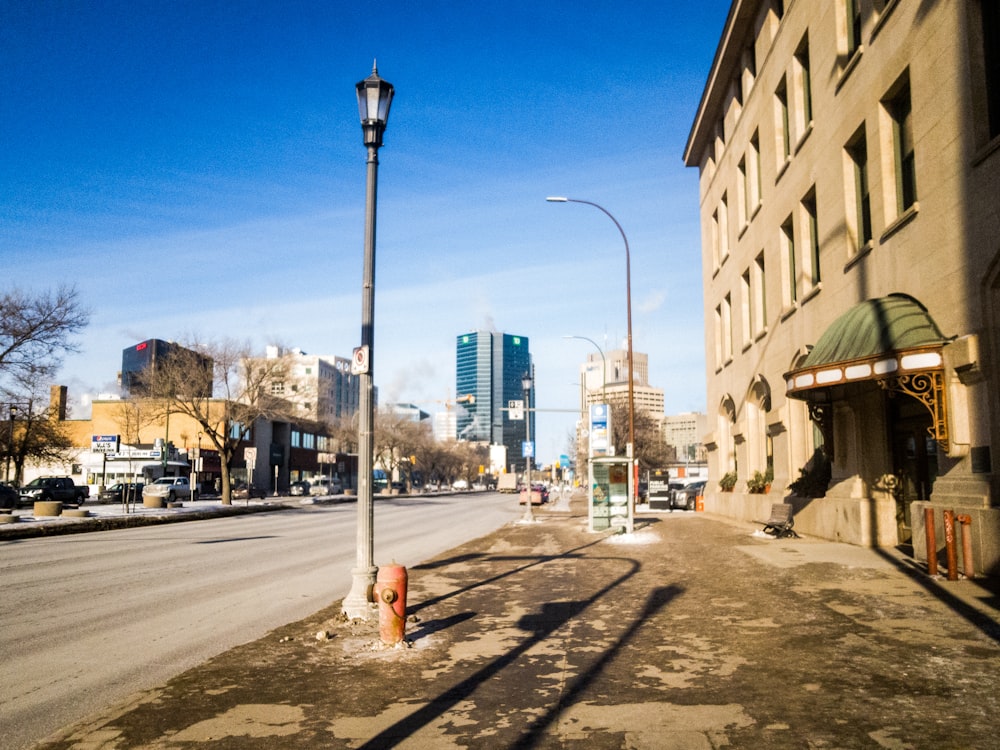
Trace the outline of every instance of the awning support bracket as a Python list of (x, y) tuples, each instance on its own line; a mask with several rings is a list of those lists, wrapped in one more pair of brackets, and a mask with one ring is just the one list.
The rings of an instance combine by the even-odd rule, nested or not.
[(824, 442), (824, 451), (828, 459), (833, 460), (834, 456), (833, 427), (833, 415), (832, 404), (825, 402), (819, 402), (817, 403), (810, 403), (808, 407), (810, 420), (816, 424), (822, 434)]
[(883, 378), (876, 381), (881, 388), (890, 393), (901, 393), (911, 397), (923, 404), (931, 414), (932, 424), (928, 431), (929, 435), (937, 441), (945, 452), (949, 451), (950, 443), (947, 422), (947, 403), (944, 386), (944, 376), (942, 370), (935, 370), (911, 373), (889, 378)]

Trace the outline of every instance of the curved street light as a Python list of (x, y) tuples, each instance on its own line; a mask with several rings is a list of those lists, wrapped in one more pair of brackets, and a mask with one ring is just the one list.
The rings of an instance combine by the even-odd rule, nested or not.
[[(630, 285), (630, 254), (628, 240), (622, 227), (615, 217), (606, 209), (598, 204), (590, 201), (558, 196), (550, 196), (545, 199), (549, 202), (565, 203), (569, 202), (589, 205), (598, 209), (612, 220), (622, 236), (625, 245), (626, 265), (627, 328), (628, 393), (629, 431), (629, 441), (627, 449), (627, 455), (631, 462), (634, 452), (634, 381), (632, 331), (631, 296)], [(633, 485), (637, 485), (634, 479), (634, 465), (633, 468)], [(633, 503), (635, 499), (633, 495)]]
[[(601, 357), (602, 361), (602, 399), (603, 403), (607, 404), (606, 389), (606, 377), (607, 373), (606, 364), (606, 358), (603, 350), (594, 340), (584, 336), (574, 335), (564, 335), (563, 339), (578, 339), (587, 341), (594, 345)], [(586, 385), (583, 386), (586, 390)]]
[(373, 63), (372, 75), (355, 85), (364, 143), (367, 148), (366, 202), (362, 299), (361, 347), (355, 351), (352, 369), (359, 377), (358, 501), (357, 546), (356, 566), (352, 571), (352, 587), (342, 604), (343, 613), (352, 619), (370, 619), (373, 615), (372, 591), (376, 580), (377, 569), (374, 564), (373, 515), (374, 412), (373, 379), (375, 237), (378, 157), (395, 88), (377, 75), (377, 65)]

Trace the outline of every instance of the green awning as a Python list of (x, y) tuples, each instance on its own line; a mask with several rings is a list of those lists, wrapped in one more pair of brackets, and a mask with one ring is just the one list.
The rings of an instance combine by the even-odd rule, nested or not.
[(788, 396), (813, 401), (829, 401), (832, 387), (901, 376), (908, 373), (938, 371), (943, 367), (942, 348), (947, 340), (922, 304), (913, 298), (903, 294), (893, 294), (888, 296), (864, 301), (854, 306), (830, 325), (799, 367), (785, 375)]
[(902, 294), (893, 294), (886, 297), (867, 300), (856, 305), (835, 321), (823, 334), (802, 364), (801, 368), (811, 368), (827, 364), (876, 357), (882, 354), (931, 345), (940, 345), (947, 341), (925, 308), (913, 298)]
[(809, 402), (812, 418), (818, 421), (829, 418), (827, 406), (839, 398), (849, 398), (854, 388), (867, 385), (912, 396), (927, 407), (933, 418), (933, 435), (948, 449), (947, 406), (944, 388), (944, 364), (943, 349), (949, 340), (942, 333), (923, 305), (913, 298), (902, 294), (893, 294), (886, 297), (868, 300), (854, 306), (831, 324), (799, 366), (785, 375), (786, 396)]

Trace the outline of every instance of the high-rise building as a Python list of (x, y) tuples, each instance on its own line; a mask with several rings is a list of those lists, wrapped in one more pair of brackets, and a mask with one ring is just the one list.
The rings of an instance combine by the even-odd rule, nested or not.
[(172, 342), (156, 339), (149, 339), (123, 350), (120, 378), (121, 389), (124, 395), (143, 395), (143, 379), (172, 356), (183, 355), (186, 362), (195, 363), (206, 370), (205, 377), (196, 378), (202, 388), (202, 392), (193, 395), (206, 398), (212, 397), (212, 359)]
[[(458, 399), (474, 396), (456, 416), (457, 439), (479, 441), (507, 447), (507, 469), (523, 469), (522, 444), (526, 436), (526, 426), (524, 420), (511, 420), (508, 408), (511, 401), (524, 401), (522, 380), (525, 374), (533, 373), (527, 337), (489, 331), (476, 331), (457, 336), (456, 355), (456, 393)], [(532, 439), (535, 435), (534, 411), (527, 410), (524, 417), (530, 420)], [(529, 407), (534, 405), (534, 386), (529, 395)]]
[[(628, 353), (626, 349), (620, 349), (601, 354), (592, 353), (581, 367), (581, 380), (580, 384), (581, 412), (586, 415), (590, 405), (603, 402), (614, 403), (627, 403), (628, 391)], [(636, 412), (644, 412), (656, 419), (662, 419), (664, 414), (665, 398), (663, 389), (650, 386), (648, 380), (648, 353), (633, 352), (633, 399)]]

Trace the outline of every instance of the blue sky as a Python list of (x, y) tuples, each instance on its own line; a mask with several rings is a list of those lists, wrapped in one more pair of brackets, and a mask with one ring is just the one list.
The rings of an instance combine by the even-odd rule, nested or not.
[[(697, 171), (683, 168), (682, 151), (729, 7), (728, 0), (608, 2), (337, 2), (6, 0), (0, 14), (0, 286), (40, 290), (75, 282), (93, 318), (61, 372), (77, 416), (85, 415), (88, 395), (114, 391), (122, 349), (143, 339), (245, 338), (261, 351), (268, 342), (300, 347), (309, 353), (349, 355), (360, 339), (365, 163), (354, 85), (371, 72), (373, 59), (396, 92), (380, 157), (376, 281), (375, 381), (382, 401), (411, 401), (432, 412), (455, 393), (455, 336), (474, 329), (494, 329), (529, 337), (536, 368), (539, 409), (571, 409), (577, 406), (579, 366), (595, 348), (567, 334), (590, 337), (607, 350), (620, 347), (626, 334), (624, 245), (612, 221), (591, 206), (546, 203), (549, 194), (595, 201), (615, 215), (627, 234), (631, 251), (634, 347), (649, 355), (651, 384), (664, 389), (667, 413), (705, 409)], [(546, 463), (566, 451), (575, 416), (542, 410), (537, 417), (538, 457)]]

